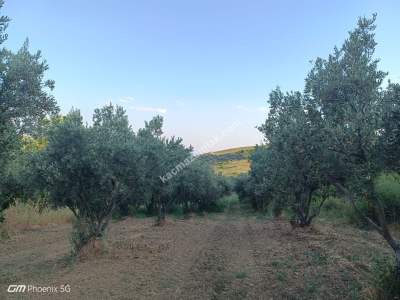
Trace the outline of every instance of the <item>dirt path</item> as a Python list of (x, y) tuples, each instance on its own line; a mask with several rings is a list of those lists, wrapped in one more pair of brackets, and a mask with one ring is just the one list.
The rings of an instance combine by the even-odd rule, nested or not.
[(129, 219), (112, 224), (107, 240), (107, 254), (71, 264), (67, 260), (69, 249), (68, 240), (69, 226), (50, 227), (22, 233), (0, 244), (0, 299), (20, 299), (14, 295), (6, 293), (7, 285), (17, 283), (33, 284), (43, 286), (67, 284), (71, 285), (71, 294), (17, 295), (27, 300), (33, 297), (56, 299), (246, 299), (280, 299), (284, 298), (299, 299), (354, 299), (368, 293), (369, 273), (373, 257), (388, 250), (377, 234), (358, 231), (352, 228), (343, 228), (320, 224), (309, 230), (292, 231), (287, 221), (259, 219), (254, 216), (246, 217), (233, 214), (220, 214), (207, 217), (195, 217), (184, 220), (169, 220), (165, 227), (154, 227), (152, 219)]
[(252, 286), (254, 286), (256, 278), (253, 276), (256, 272), (257, 267), (252, 253), (253, 249), (243, 224), (225, 220), (215, 226), (208, 238), (205, 246), (201, 251), (199, 257), (194, 258), (194, 262), (190, 269), (190, 275), (181, 292), (179, 297), (183, 299), (187, 299), (194, 296), (192, 291), (197, 291), (195, 298), (202, 299), (242, 299), (249, 295)]

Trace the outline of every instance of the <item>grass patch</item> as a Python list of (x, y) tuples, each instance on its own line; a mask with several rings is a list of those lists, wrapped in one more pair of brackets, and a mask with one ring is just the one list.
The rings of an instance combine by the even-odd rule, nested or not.
[(232, 193), (232, 194), (224, 196), (216, 200), (210, 207), (208, 211), (208, 213), (220, 213), (227, 212), (231, 213), (234, 209), (235, 210), (239, 203), (239, 201), (238, 196), (234, 193)]
[[(335, 224), (349, 224), (357, 227), (363, 229), (368, 229), (368, 224), (363, 218), (359, 216), (350, 203), (346, 202), (342, 199), (333, 197), (329, 197), (325, 202), (323, 206), (319, 218)], [(357, 205), (358, 209), (362, 211), (368, 215), (369, 208), (368, 207), (368, 203), (365, 201), (358, 201)]]
[(173, 219), (178, 220), (179, 220), (185, 219), (185, 214), (183, 208), (179, 206), (176, 207), (170, 212), (173, 218)]
[(280, 270), (278, 271), (277, 271), (276, 275), (276, 279), (281, 282), (285, 282), (287, 279), (287, 273), (281, 270)]
[(312, 265), (323, 265), (327, 264), (328, 258), (325, 254), (316, 249), (312, 249), (305, 252), (305, 256), (309, 259)]
[(290, 256), (289, 256), (284, 259), (279, 260), (275, 260), (271, 262), (271, 266), (277, 269), (288, 269), (293, 268), (293, 258)]
[(3, 240), (10, 238), (9, 237), (9, 235), (6, 224), (0, 223), (0, 241)]
[(317, 292), (318, 282), (312, 279), (308, 279), (310, 280), (306, 280), (305, 289), (305, 293), (310, 297)]
[(136, 212), (132, 215), (136, 218), (140, 219), (144, 219), (148, 217), (149, 217), (146, 213), (145, 211), (138, 211)]
[(224, 211), (226, 210), (229, 212), (231, 212), (236, 209), (236, 208), (239, 203), (239, 199), (237, 194), (233, 193), (233, 194), (228, 195), (221, 198), (217, 200), (217, 205), (224, 208), (223, 209)]
[(375, 290), (376, 295), (375, 295), (377, 299), (400, 299), (400, 279), (395, 277), (395, 266), (394, 259), (391, 257), (382, 256), (374, 259), (373, 264), (372, 272), (373, 278), (373, 283)]
[(235, 278), (239, 279), (243, 279), (247, 277), (247, 273), (245, 271), (242, 271), (235, 273)]
[(70, 210), (66, 208), (58, 209), (52, 209), (47, 207), (40, 209), (35, 203), (31, 202), (21, 203), (23, 202), (17, 202), (8, 208), (5, 212), (5, 219), (4, 223), (7, 228), (13, 228), (28, 229), (35, 226), (42, 226), (52, 224), (62, 224), (71, 223), (74, 218), (73, 214)]

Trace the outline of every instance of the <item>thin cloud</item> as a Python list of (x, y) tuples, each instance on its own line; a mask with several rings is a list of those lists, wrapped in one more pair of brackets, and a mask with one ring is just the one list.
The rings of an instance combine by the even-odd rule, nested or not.
[(145, 112), (154, 112), (162, 114), (166, 114), (167, 113), (167, 109), (165, 108), (154, 107), (140, 106), (132, 106), (129, 108), (136, 111)]

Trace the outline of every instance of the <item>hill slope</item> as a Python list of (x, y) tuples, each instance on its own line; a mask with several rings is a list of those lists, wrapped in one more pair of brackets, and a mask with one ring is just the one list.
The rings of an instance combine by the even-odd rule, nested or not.
[(237, 176), (243, 173), (247, 173), (250, 169), (250, 163), (249, 159), (251, 155), (255, 150), (255, 146), (247, 146), (245, 147), (239, 147), (227, 149), (222, 150), (205, 154), (203, 157), (209, 161), (213, 166), (216, 173), (225, 176)]

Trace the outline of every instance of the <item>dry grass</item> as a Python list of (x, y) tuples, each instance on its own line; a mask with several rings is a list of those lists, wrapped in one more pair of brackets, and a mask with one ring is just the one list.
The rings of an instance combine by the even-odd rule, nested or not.
[(220, 174), (224, 176), (237, 176), (243, 173), (247, 173), (250, 169), (250, 161), (246, 159), (241, 159), (243, 160), (232, 160), (218, 163), (214, 165), (214, 169), (217, 174)]
[(47, 298), (69, 299), (283, 299), (365, 299), (372, 295), (370, 279), (371, 263), (374, 257), (384, 254), (391, 255), (390, 250), (380, 236), (373, 232), (366, 232), (350, 227), (319, 224), (312, 228), (292, 230), (286, 220), (261, 220), (253, 216), (219, 214), (182, 220), (171, 220), (163, 227), (155, 227), (152, 219), (128, 219), (112, 224), (106, 239), (107, 251), (102, 255), (77, 262), (73, 265), (68, 264), (65, 259), (70, 252), (69, 237), (71, 226), (67, 224), (27, 231), (0, 244), (0, 299), (7, 299), (6, 286), (17, 282), (42, 285), (53, 285), (70, 284), (71, 294), (35, 295)]
[(70, 210), (66, 208), (60, 209), (55, 209), (45, 208), (40, 210), (38, 206), (33, 203), (25, 203), (17, 202), (5, 211), (5, 220), (4, 225), (7, 229), (11, 230), (20, 229), (33, 229), (37, 227), (58, 224), (64, 224), (69, 223), (73, 220), (73, 215)]

